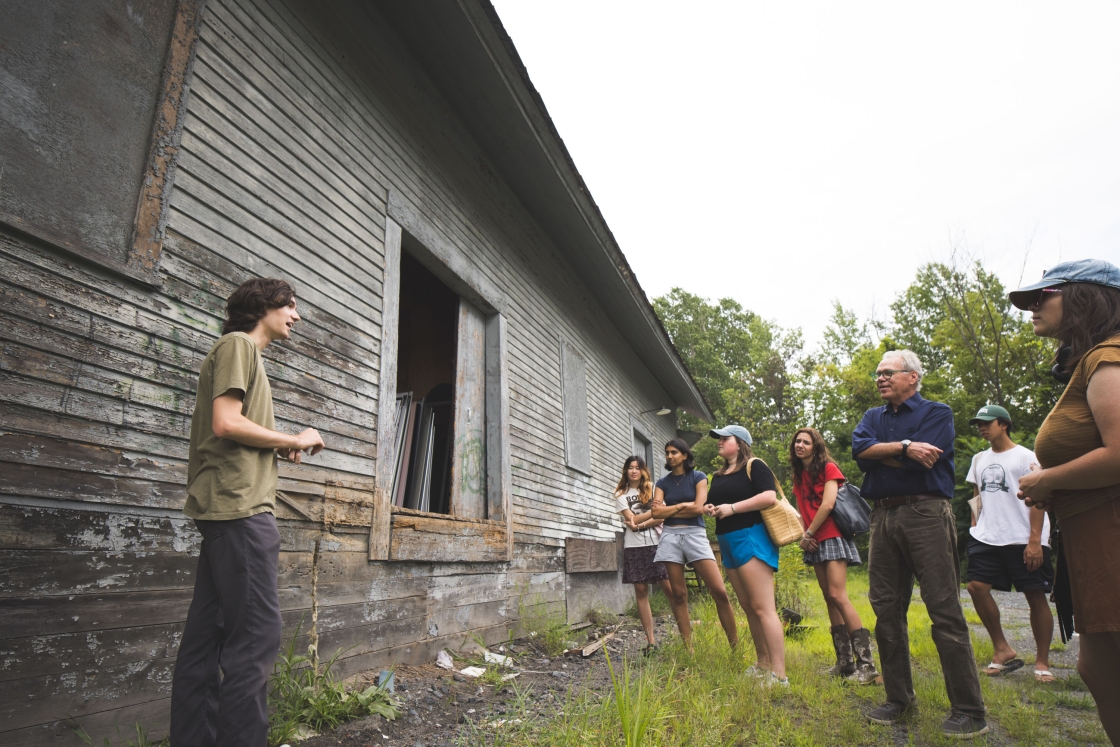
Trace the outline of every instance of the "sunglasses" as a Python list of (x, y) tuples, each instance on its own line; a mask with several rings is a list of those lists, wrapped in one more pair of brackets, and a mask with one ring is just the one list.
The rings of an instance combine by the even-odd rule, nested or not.
[(1038, 295), (1030, 305), (1035, 306), (1041, 305), (1047, 299), (1062, 293), (1061, 288), (1050, 287), (1048, 288), (1043, 288), (1039, 290)]

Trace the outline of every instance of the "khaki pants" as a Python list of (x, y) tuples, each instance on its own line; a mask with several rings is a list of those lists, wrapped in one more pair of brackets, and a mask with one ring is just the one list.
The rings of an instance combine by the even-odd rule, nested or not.
[(901, 705), (909, 704), (915, 697), (911, 669), (907, 622), (907, 614), (916, 577), (932, 624), (932, 635), (938, 653), (952, 710), (983, 718), (985, 710), (968, 629), (960, 602), (960, 578), (955, 521), (948, 499), (928, 499), (914, 504), (883, 508), (877, 505), (872, 509), (869, 562), (870, 602), (877, 617), (876, 636), (887, 699)]

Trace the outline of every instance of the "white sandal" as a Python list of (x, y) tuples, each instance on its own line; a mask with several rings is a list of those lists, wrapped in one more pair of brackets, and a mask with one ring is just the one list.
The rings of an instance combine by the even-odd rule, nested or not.
[[(1034, 668), (1034, 676), (1037, 682), (1047, 684), (1054, 682), (1056, 678), (1049, 669), (1042, 669)], [(1045, 677), (1049, 677), (1049, 680), (1043, 679)]]

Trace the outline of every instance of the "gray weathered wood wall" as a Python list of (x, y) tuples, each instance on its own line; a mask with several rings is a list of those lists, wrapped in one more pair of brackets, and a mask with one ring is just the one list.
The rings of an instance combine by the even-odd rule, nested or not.
[[(317, 553), (320, 650), (351, 647), (340, 665), (344, 674), (389, 662), (426, 659), (473, 634), (503, 638), (522, 602), (564, 604), (564, 538), (612, 539), (619, 528), (611, 491), (632, 444), (631, 417), (670, 401), (549, 239), (526, 213), (371, 3), (286, 0), (213, 0), (206, 4), (156, 290), (144, 289), (27, 238), (0, 233), (0, 633), (0, 738), (9, 746), (75, 743), (59, 720), (74, 715), (93, 734), (141, 719), (159, 733), (166, 721), (171, 669), (191, 592), (198, 535), (182, 515), (189, 425), (198, 366), (220, 330), (224, 299), (237, 284), (256, 274), (292, 278), (304, 319), (289, 342), (266, 350), (279, 428), (318, 427), (330, 448), (302, 466), (281, 465), (278, 512), (284, 536), (279, 584), (287, 635), (310, 613), (312, 562)], [(510, 562), (367, 561), (375, 469), (386, 213), (390, 192), (474, 261), (472, 270), (507, 294), (514, 549)], [(586, 359), (591, 475), (565, 467), (559, 334)], [(395, 515), (394, 538), (428, 531), (424, 516)], [(643, 414), (642, 423), (661, 442), (672, 436), (672, 419)]]

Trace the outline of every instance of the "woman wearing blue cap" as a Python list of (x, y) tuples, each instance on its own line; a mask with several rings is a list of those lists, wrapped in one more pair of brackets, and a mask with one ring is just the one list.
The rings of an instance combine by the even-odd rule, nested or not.
[(748, 671), (760, 677), (765, 685), (789, 687), (785, 667), (783, 626), (777, 614), (774, 590), (774, 572), (778, 569), (779, 554), (767, 531), (760, 512), (777, 502), (775, 477), (763, 460), (754, 458), (751, 449), (752, 438), (747, 429), (738, 425), (731, 425), (709, 432), (719, 440), (718, 452), (726, 464), (713, 475), (706, 513), (716, 518), (716, 533), (727, 574), (748, 620), (748, 626), (757, 652), (757, 664)]
[(1081, 260), (1059, 264), (1045, 273), (1041, 281), (1010, 293), (1010, 300), (1018, 307), (1031, 312), (1035, 335), (1058, 339), (1059, 348), (1053, 373), (1067, 388), (1038, 431), (1034, 450), (1041, 468), (1020, 478), (1019, 494), (1028, 504), (1051, 508), (1061, 530), (1054, 592), (1064, 637), (1069, 633), (1069, 609), (1080, 640), (1078, 671), (1096, 701), (1103, 726), (1113, 744), (1120, 745), (1120, 659), (1120, 553), (1116, 550), (1120, 529), (1120, 268), (1101, 260)]

